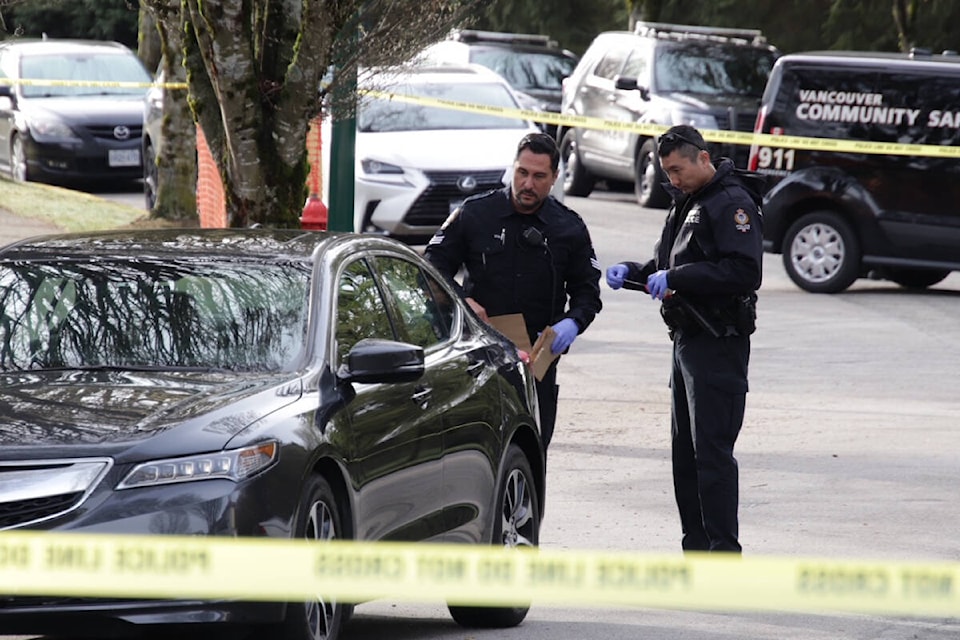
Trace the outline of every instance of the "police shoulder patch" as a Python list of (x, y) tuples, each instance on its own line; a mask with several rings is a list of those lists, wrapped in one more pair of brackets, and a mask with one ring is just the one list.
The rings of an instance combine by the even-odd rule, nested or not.
[(738, 208), (734, 214), (734, 221), (737, 231), (744, 233), (748, 232), (751, 228), (750, 221), (750, 215), (742, 208)]

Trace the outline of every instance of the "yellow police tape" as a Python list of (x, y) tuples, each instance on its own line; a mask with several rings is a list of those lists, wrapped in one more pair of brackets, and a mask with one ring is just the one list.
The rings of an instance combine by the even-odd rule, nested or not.
[(94, 87), (117, 88), (144, 88), (157, 87), (167, 89), (186, 89), (188, 85), (184, 82), (169, 82), (165, 83), (147, 82), (105, 81), (67, 80), (47, 79), (18, 79), (0, 78), (0, 85), (44, 86), (63, 87)]
[(960, 617), (960, 562), (892, 562), (690, 554), (683, 557), (609, 551), (516, 550), (468, 545), (293, 541), (269, 539), (14, 532), (0, 532), (0, 594), (136, 598), (190, 598), (265, 601), (299, 601), (320, 596), (358, 602), (382, 598), (410, 601), (442, 601), (474, 605), (507, 605), (634, 606), (681, 609), (876, 613), (886, 615), (936, 617)]
[[(700, 129), (705, 141), (719, 143), (853, 153), (960, 158), (960, 147), (932, 145), (889, 143), (780, 135), (724, 130)], [(519, 118), (569, 127), (628, 132), (646, 136), (655, 136), (667, 130), (667, 126), (641, 122), (612, 120), (592, 117), (567, 115), (533, 110), (479, 105), (449, 100), (374, 91), (366, 91), (368, 95), (383, 99), (390, 99), (417, 105), (445, 108), (510, 118)]]
[[(853, 153), (934, 157), (945, 158), (960, 158), (960, 147), (949, 146), (876, 142), (768, 134), (725, 130), (700, 129), (704, 139), (714, 143)], [(666, 125), (561, 114), (536, 110), (501, 107), (378, 91), (369, 90), (360, 92), (376, 98), (397, 100), (401, 102), (511, 118), (518, 118), (560, 126), (626, 132), (647, 136), (656, 136), (668, 129)], [(169, 83), (109, 82), (42, 79), (12, 79), (0, 78), (0, 85), (82, 87), (147, 88), (155, 86), (166, 89), (186, 89), (188, 84), (181, 82)]]

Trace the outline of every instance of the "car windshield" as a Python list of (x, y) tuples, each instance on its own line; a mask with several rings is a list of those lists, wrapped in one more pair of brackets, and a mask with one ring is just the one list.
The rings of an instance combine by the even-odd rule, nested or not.
[(210, 263), (115, 260), (73, 260), (64, 258), (56, 262), (24, 261), (0, 263), (0, 370), (9, 371), (60, 368), (176, 368), (254, 371), (276, 371), (289, 368), (302, 351), (306, 327), (309, 273), (306, 266), (295, 264), (253, 264), (247, 261)]
[[(402, 101), (367, 96), (362, 99), (358, 116), (358, 130), (365, 132), (383, 132), (433, 130), (480, 129), (527, 129), (527, 123), (520, 119), (499, 117), (499, 116), (410, 103)], [(513, 109), (519, 108), (508, 88), (500, 83), (423, 83), (397, 83), (384, 91), (402, 95)]]
[(664, 92), (676, 91), (708, 95), (733, 95), (761, 98), (768, 77), (776, 58), (775, 54), (768, 50), (745, 46), (732, 46), (721, 43), (686, 43), (681, 47), (664, 47), (656, 61), (654, 73), (657, 88)]
[(471, 61), (492, 69), (505, 78), (510, 85), (516, 89), (523, 92), (542, 90), (561, 91), (563, 79), (570, 75), (576, 65), (576, 60), (561, 53), (512, 51), (499, 47), (493, 48), (476, 48), (471, 53)]
[[(152, 79), (134, 55), (73, 53), (69, 54), (41, 54), (25, 56), (21, 59), (20, 78), (26, 82), (21, 89), (24, 97), (66, 97), (89, 95), (143, 95)], [(140, 83), (144, 86), (109, 86), (111, 83)]]

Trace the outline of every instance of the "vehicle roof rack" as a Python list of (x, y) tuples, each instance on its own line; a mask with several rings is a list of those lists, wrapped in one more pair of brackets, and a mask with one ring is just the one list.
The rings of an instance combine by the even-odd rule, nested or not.
[(653, 22), (637, 21), (634, 32), (639, 35), (654, 37), (661, 34), (686, 35), (684, 34), (706, 37), (732, 39), (739, 39), (761, 45), (766, 44), (767, 40), (760, 29), (752, 29), (717, 27), (694, 25), (685, 25)]
[(554, 47), (559, 46), (557, 41), (550, 39), (548, 35), (532, 34), (508, 33), (467, 29), (456, 30), (451, 33), (451, 39), (466, 42), (482, 42), (484, 41), (517, 44), (528, 44)]

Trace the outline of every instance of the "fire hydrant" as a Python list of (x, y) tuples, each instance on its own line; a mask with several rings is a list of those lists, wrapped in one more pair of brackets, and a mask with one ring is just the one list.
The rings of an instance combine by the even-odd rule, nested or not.
[(301, 229), (312, 231), (325, 231), (328, 227), (328, 208), (322, 201), (316, 193), (311, 193), (307, 199), (300, 219)]

